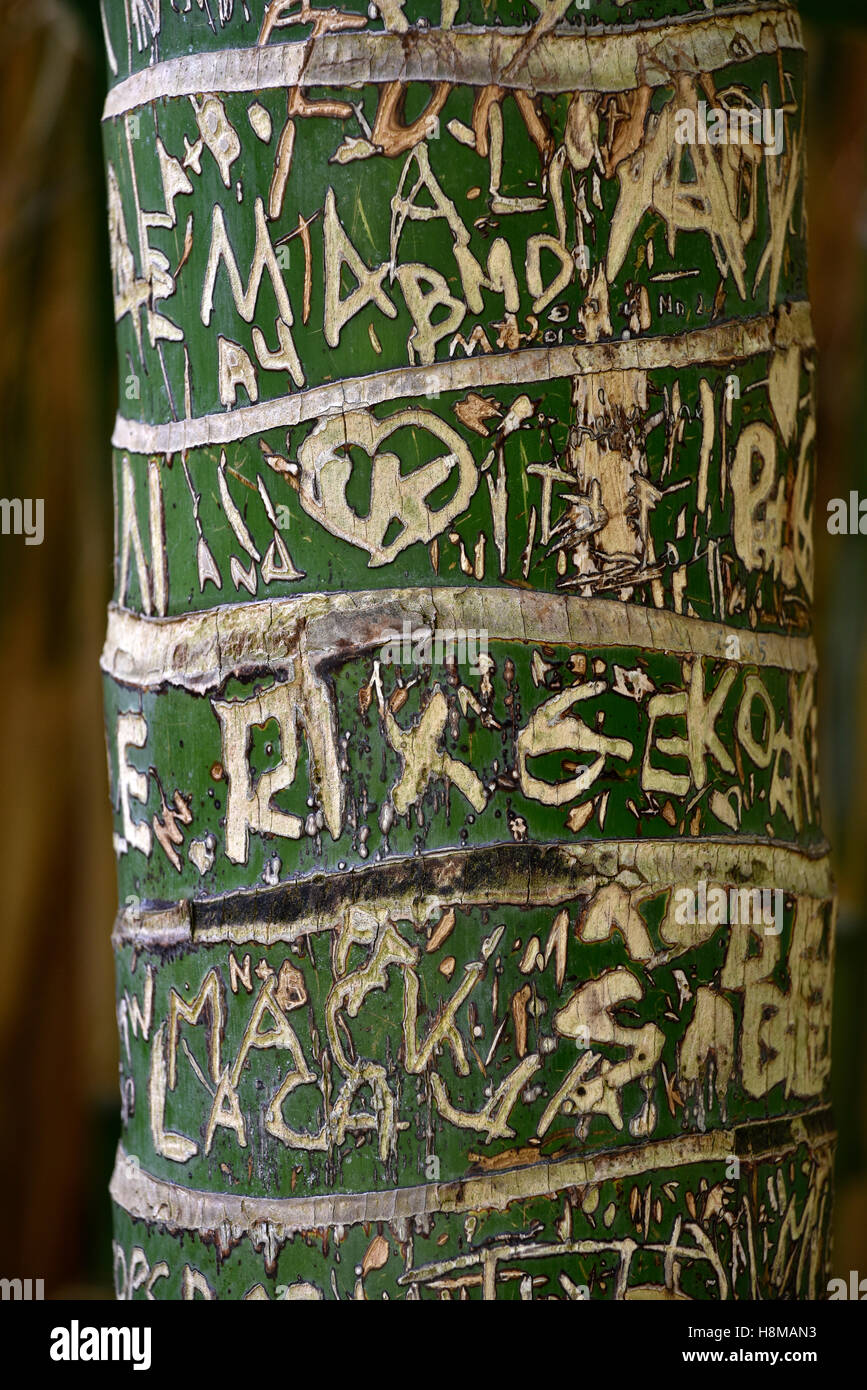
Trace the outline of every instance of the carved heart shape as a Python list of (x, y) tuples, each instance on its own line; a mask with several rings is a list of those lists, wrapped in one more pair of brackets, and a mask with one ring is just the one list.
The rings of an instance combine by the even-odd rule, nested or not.
[[(410, 407), (379, 421), (366, 409), (321, 420), (303, 443), (298, 454), (301, 471), (298, 496), (305, 511), (332, 533), (369, 552), (371, 568), (387, 564), (412, 543), (429, 542), (444, 531), (467, 507), (478, 485), (478, 471), (469, 447), (457, 432), (432, 412)], [(407, 474), (402, 474), (398, 455), (378, 450), (384, 441), (407, 426), (430, 433), (444, 444), (447, 452)], [(366, 517), (359, 516), (348, 503), (345, 493), (354, 469), (347, 450), (354, 445), (360, 447), (371, 457), (370, 506)], [(459, 476), (453, 498), (434, 511), (426, 500), (456, 470)], [(393, 520), (400, 524), (401, 531), (386, 544), (385, 538)]]

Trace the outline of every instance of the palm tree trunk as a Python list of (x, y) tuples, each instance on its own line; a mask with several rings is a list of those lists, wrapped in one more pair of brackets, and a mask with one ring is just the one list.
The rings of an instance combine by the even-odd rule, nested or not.
[(117, 1293), (137, 1298), (809, 1298), (826, 1291), (833, 1135), (828, 1102), (834, 904), (818, 805), (811, 631), (814, 347), (805, 288), (803, 50), (792, 7), (653, 2), (629, 25), (615, 1), (533, 4), (405, 0), (315, 10), (306, 3), (103, 1), (111, 81), (104, 124), (121, 396), (114, 443), (116, 581), (103, 660), (121, 909), (115, 927), (124, 1134), (112, 1183)]

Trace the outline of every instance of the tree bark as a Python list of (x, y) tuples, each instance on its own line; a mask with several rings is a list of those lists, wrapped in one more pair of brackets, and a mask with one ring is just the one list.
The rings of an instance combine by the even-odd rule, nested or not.
[(113, 442), (117, 564), (103, 665), (121, 907), (115, 927), (124, 1134), (112, 1183), (117, 1294), (136, 1298), (814, 1298), (827, 1290), (833, 1132), (828, 1102), (834, 904), (818, 802), (811, 607), (815, 357), (805, 285), (802, 38), (791, 6), (648, 2), (637, 25), (611, 0), (594, 6), (402, 0), (315, 10), (306, 3), (103, 3), (111, 82), (104, 123), (121, 401)]

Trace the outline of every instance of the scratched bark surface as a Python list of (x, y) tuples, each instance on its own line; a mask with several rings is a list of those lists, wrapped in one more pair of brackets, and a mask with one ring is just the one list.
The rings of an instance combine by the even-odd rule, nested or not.
[(815, 353), (805, 284), (803, 41), (795, 8), (772, 3), (396, 0), (316, 9), (304, 0), (101, 0), (110, 80), (103, 130), (121, 399), (113, 437), (116, 575), (102, 664), (120, 904), (115, 930), (123, 1133), (112, 1183), (118, 1297), (262, 1299), (811, 1298), (827, 1288), (833, 1133), (828, 1097), (835, 905), (819, 808), (812, 606)]

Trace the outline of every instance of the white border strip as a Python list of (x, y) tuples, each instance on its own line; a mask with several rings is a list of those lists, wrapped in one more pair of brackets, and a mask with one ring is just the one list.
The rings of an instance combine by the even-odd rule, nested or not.
[[(617, 881), (634, 888), (636, 877), (654, 891), (703, 878), (718, 883), (781, 888), (785, 893), (825, 901), (834, 895), (829, 855), (811, 858), (805, 850), (737, 840), (701, 838), (695, 840), (641, 839), (533, 846), (536, 855), (518, 860), (501, 852), (500, 874), (482, 879), (472, 873), (479, 851), (450, 849), (427, 852), (417, 874), (408, 872), (406, 857), (366, 870), (356, 868), (336, 874), (318, 874), (284, 883), (265, 894), (259, 886), (193, 900), (183, 900), (167, 908), (121, 908), (115, 919), (111, 938), (114, 949), (155, 950), (178, 946), (245, 947), (252, 943), (267, 947), (292, 943), (310, 935), (337, 931), (345, 909), (351, 906), (374, 912), (386, 896), (394, 912), (420, 924), (459, 902), (463, 908), (550, 907), (572, 904), (601, 885)], [(282, 910), (290, 898), (305, 905), (303, 912), (289, 917)]]
[(499, 385), (517, 385), (593, 373), (722, 364), (795, 342), (807, 347), (814, 344), (809, 304), (801, 300), (767, 315), (729, 321), (680, 334), (582, 345), (535, 348), (444, 361), (428, 367), (403, 366), (312, 388), (255, 405), (174, 422), (151, 424), (117, 416), (112, 441), (115, 448), (141, 454), (169, 454), (201, 447), (221, 446), (270, 429), (292, 427), (299, 423), (400, 398), (419, 398), (430, 392), (477, 390)]
[(733, 12), (729, 10), (653, 27), (583, 33), (548, 33), (532, 39), (533, 30), (471, 29), (411, 31), (404, 34), (339, 32), (296, 43), (227, 49), (180, 56), (157, 63), (119, 82), (107, 95), (102, 118), (111, 119), (154, 100), (213, 92), (249, 92), (302, 85), (340, 87), (396, 81), (505, 86), (552, 93), (577, 90), (609, 92), (629, 90), (643, 83), (658, 87), (669, 82), (673, 72), (706, 72), (783, 48), (803, 48), (798, 14), (788, 5)]
[(168, 618), (147, 617), (110, 605), (101, 668), (116, 681), (145, 690), (167, 684), (201, 694), (220, 688), (229, 677), (258, 667), (274, 672), (287, 668), (303, 652), (313, 665), (322, 653), (346, 661), (382, 645), (407, 620), (416, 628), (487, 630), (489, 641), (539, 642), (586, 647), (624, 647), (733, 661), (726, 651), (727, 639), (736, 630), (741, 651), (736, 663), (801, 672), (816, 668), (816, 654), (813, 639), (738, 629), (719, 623), (621, 601), (493, 587), (456, 588), (446, 586), (316, 594), (235, 604)]
[[(571, 1187), (702, 1162), (725, 1161), (736, 1151), (737, 1135), (754, 1129), (759, 1133), (767, 1122), (761, 1122), (617, 1149), (589, 1156), (539, 1162), (524, 1168), (513, 1168), (445, 1183), (433, 1183), (365, 1193), (334, 1193), (322, 1196), (275, 1198), (191, 1189), (152, 1176), (119, 1146), (109, 1191), (113, 1200), (131, 1216), (202, 1234), (230, 1227), (233, 1233), (262, 1233), (267, 1226), (279, 1240), (304, 1231), (377, 1222), (390, 1223), (435, 1213), (455, 1213), (484, 1209), (504, 1210), (514, 1203), (557, 1193)], [(809, 1139), (806, 1122), (809, 1114), (825, 1114), (825, 1108), (803, 1115), (779, 1117), (790, 1126), (786, 1139), (743, 1157), (756, 1161), (795, 1149), (803, 1141), (817, 1148), (834, 1140), (832, 1131)]]

